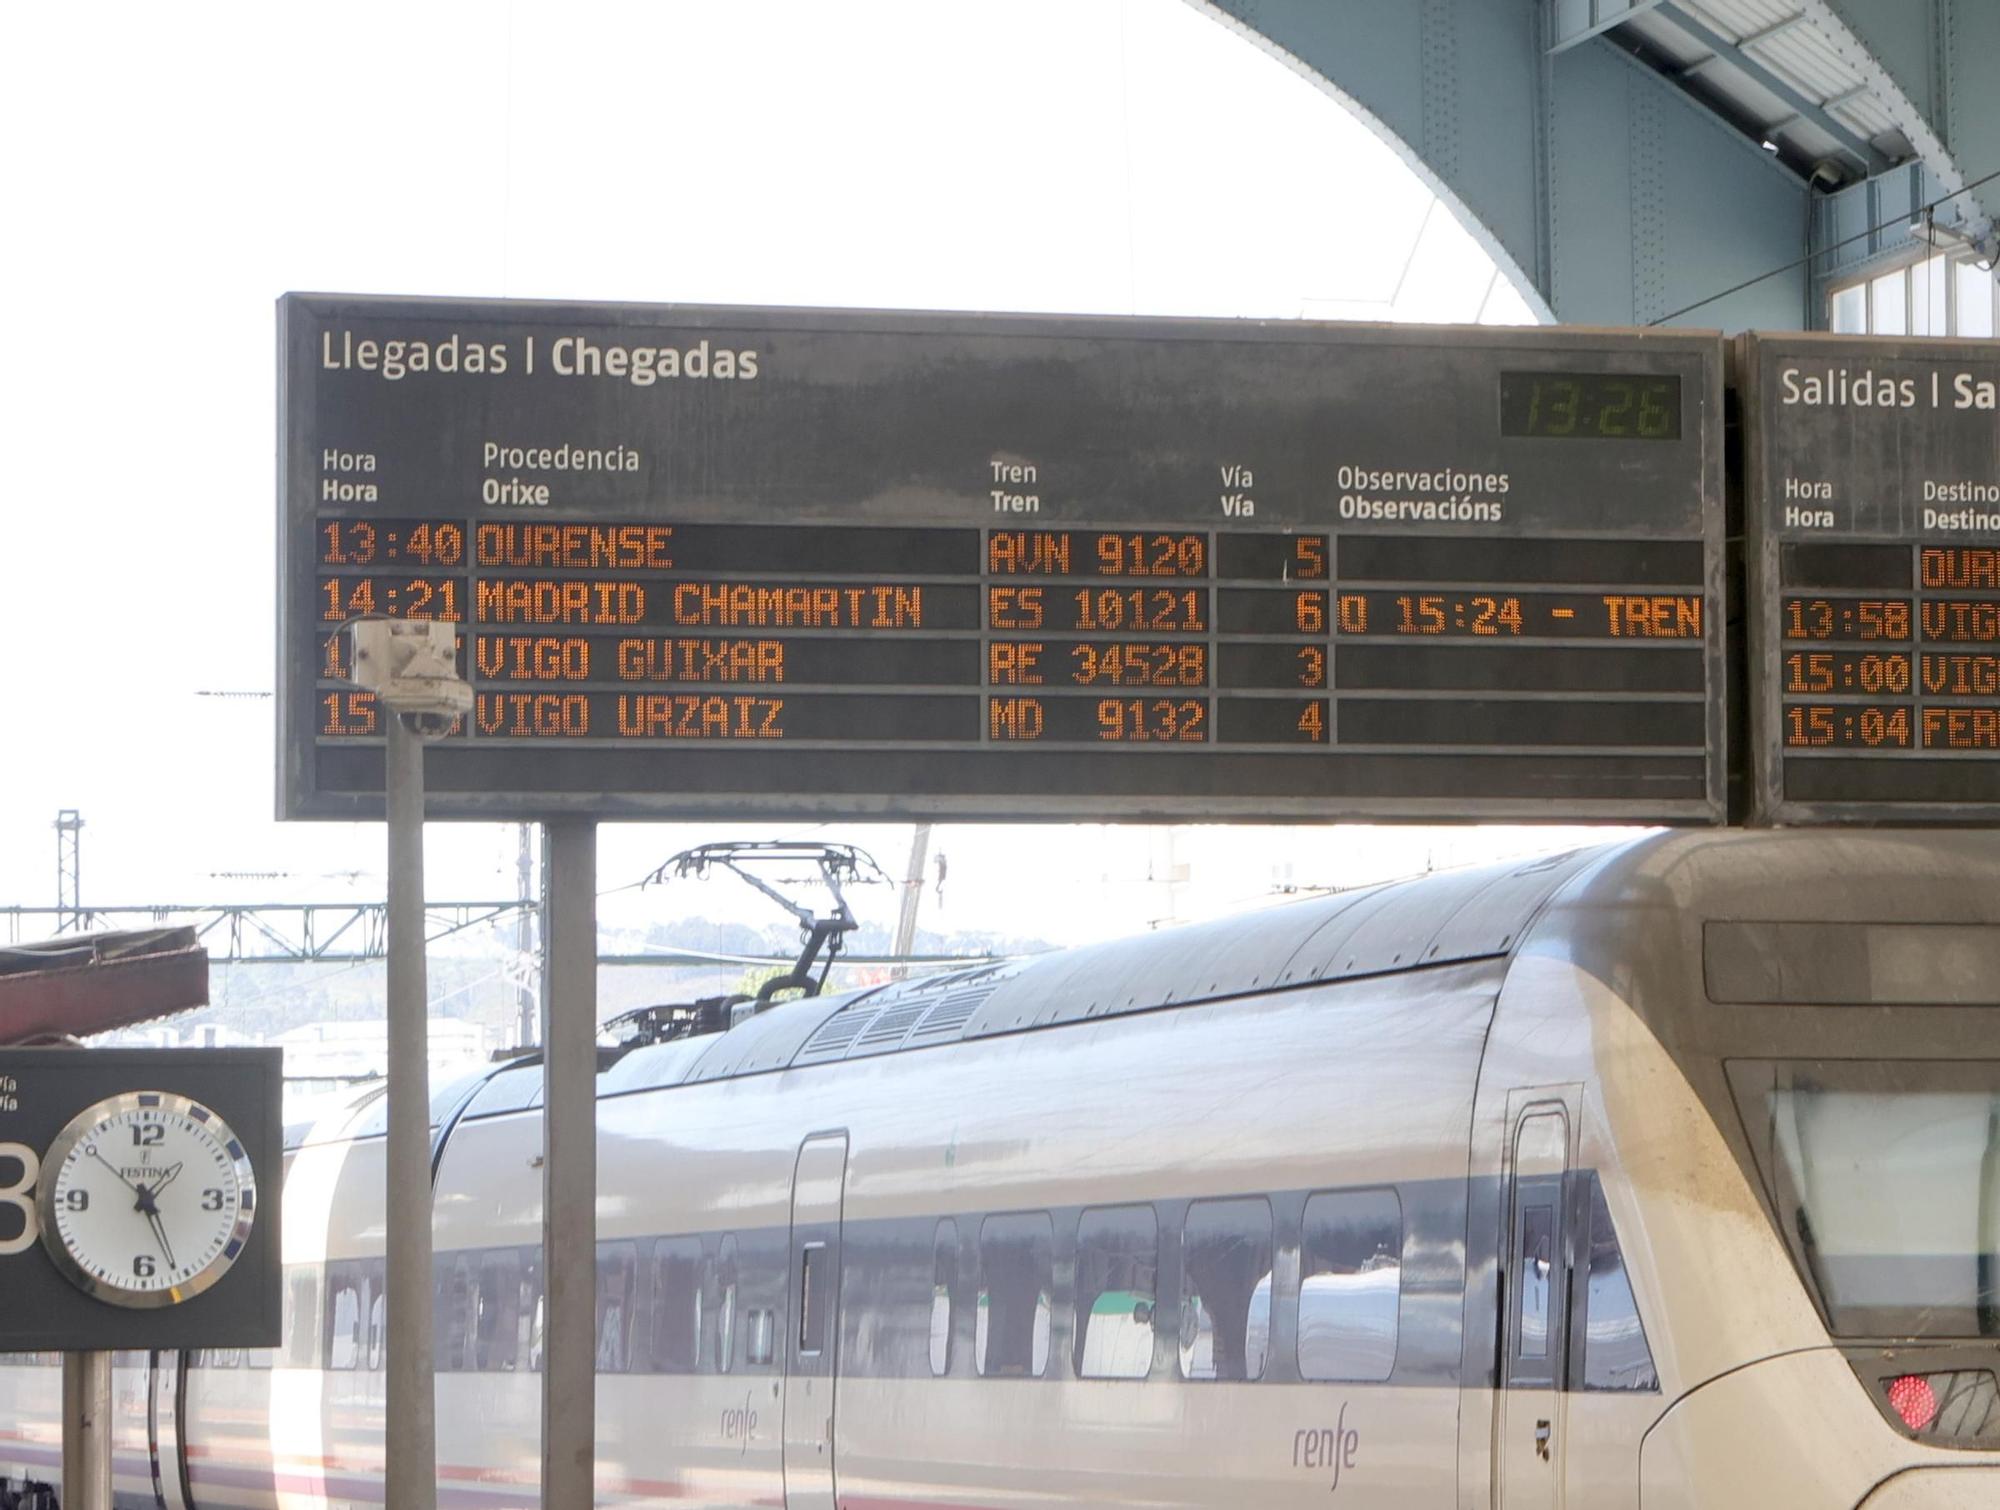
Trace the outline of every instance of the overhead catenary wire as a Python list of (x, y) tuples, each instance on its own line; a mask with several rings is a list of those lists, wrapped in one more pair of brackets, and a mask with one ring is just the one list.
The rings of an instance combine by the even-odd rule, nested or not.
[(1957, 189), (1921, 205), (1907, 214), (1899, 214), (1794, 260), (1747, 279), (1647, 322), (1648, 327), (1661, 325), (1763, 282), (1813, 262), (1819, 258), (1899, 224), (1929, 218), (1938, 207), (2000, 178), (2000, 170), (1995, 170)]

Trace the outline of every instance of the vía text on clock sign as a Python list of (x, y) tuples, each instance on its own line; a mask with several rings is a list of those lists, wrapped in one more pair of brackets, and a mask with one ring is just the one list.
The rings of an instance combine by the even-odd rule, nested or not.
[(1927, 383), (1916, 376), (1889, 377), (1869, 369), (1785, 367), (1779, 374), (1781, 404), (1787, 406), (1846, 408), (1915, 409), (1927, 401), (1929, 408), (1994, 411), (2000, 408), (2000, 382), (1963, 371), (1931, 370)]

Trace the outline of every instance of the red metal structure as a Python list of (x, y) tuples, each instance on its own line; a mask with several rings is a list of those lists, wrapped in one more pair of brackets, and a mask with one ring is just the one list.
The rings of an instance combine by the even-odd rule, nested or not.
[(208, 956), (189, 927), (65, 937), (38, 944), (0, 947), (0, 1044), (20, 1044), (42, 1039), (83, 1038), (208, 1003)]

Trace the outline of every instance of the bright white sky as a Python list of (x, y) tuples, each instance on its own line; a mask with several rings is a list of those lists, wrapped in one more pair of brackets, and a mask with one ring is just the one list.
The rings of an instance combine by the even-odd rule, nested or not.
[[(0, 903), (53, 904), (56, 809), (85, 814), (83, 896), (96, 904), (380, 895), (380, 827), (274, 823), (272, 704), (201, 694), (269, 690), (274, 658), (274, 299), (285, 290), (1129, 313), (1527, 321), (1527, 306), (1417, 178), (1340, 103), (1183, 0), (527, 0), (342, 4), (33, 6), (11, 12), (0, 68), (8, 295), (0, 353), (0, 632), (9, 718), (0, 742)], [(1141, 925), (1166, 911), (1166, 866), (1190, 866), (1173, 903), (1184, 915), (1255, 901), (1276, 882), (1346, 881), (1550, 842), (1555, 836), (1486, 831), (1228, 830), (1160, 830), (941, 828), (952, 870), (948, 909), (924, 922), (1071, 939)], [(510, 894), (512, 831), (456, 825), (429, 838), (433, 897)], [(603, 834), (601, 882), (619, 886), (691, 842), (777, 830), (624, 826)], [(900, 873), (907, 828), (840, 828)], [(676, 911), (738, 912), (719, 890), (669, 894)], [(606, 906), (612, 924), (659, 916), (655, 894)], [(892, 897), (863, 897), (864, 917), (891, 918)]]

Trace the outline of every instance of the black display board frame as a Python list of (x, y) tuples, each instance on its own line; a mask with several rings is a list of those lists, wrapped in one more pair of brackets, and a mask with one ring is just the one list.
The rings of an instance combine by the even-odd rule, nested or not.
[[(338, 669), (337, 623), (366, 612), (436, 613), (468, 621), (467, 663), (482, 698), (467, 729), (427, 752), (428, 813), (438, 818), (1723, 822), (1726, 762), (1722, 346), (1714, 334), (1576, 329), (1366, 325), (287, 296), (280, 302), (278, 815), (363, 820), (381, 814), (376, 712), (325, 672)], [(971, 642), (973, 676), (933, 684), (894, 681), (896, 662), (872, 646), (871, 684), (788, 688), (779, 700), (754, 684), (612, 682), (610, 618), (563, 620), (620, 574), (610, 570), (440, 571), (412, 557), (362, 559), (342, 521), (369, 523), (371, 554), (402, 522), (670, 524), (741, 564), (744, 525), (810, 531), (827, 568), (802, 580), (866, 612), (886, 592), (915, 582), (944, 627), (897, 641)], [(1192, 692), (1117, 685), (1000, 697), (1003, 590), (992, 572), (995, 537), (1070, 532), (1085, 555), (1115, 535), (1152, 542), (1200, 534), (1219, 563), (1232, 538), (1322, 536), (1336, 559), (1324, 587), (1326, 680), (1282, 689), (1273, 658), (1295, 648), (1270, 622), (1282, 576), (1202, 581), (1195, 627), (1212, 631)], [(478, 614), (516, 614), (587, 659), (589, 684), (495, 679), (511, 637)], [(845, 535), (942, 550), (955, 531), (974, 541), (970, 565), (938, 578), (897, 573), (896, 551), (858, 548)], [(730, 631), (669, 625), (657, 576), (639, 632), (685, 647)], [(1083, 589), (1105, 581), (1064, 581), (1082, 618), (1053, 651), (1093, 650)], [(1349, 541), (1403, 565), (1343, 576), (1339, 556)], [(1339, 609), (1370, 615), (1375, 642), (1349, 641)], [(1524, 373), (1570, 382), (1539, 409)], [(830, 656), (835, 636), (795, 639), (799, 661)], [(481, 462), (497, 446), (534, 464), (524, 470)], [(776, 568), (735, 574), (755, 586), (783, 582)], [(571, 718), (589, 738), (541, 738)]]
[[(1731, 345), (1731, 382), (1741, 413), (1745, 600), (1744, 701), (1749, 740), (1746, 819), (1757, 824), (1991, 825), (2000, 812), (2000, 566), (2000, 352), (1993, 342), (1974, 339), (1785, 332), (1744, 334)], [(1966, 574), (1972, 557), (1993, 580), (1973, 584)]]

